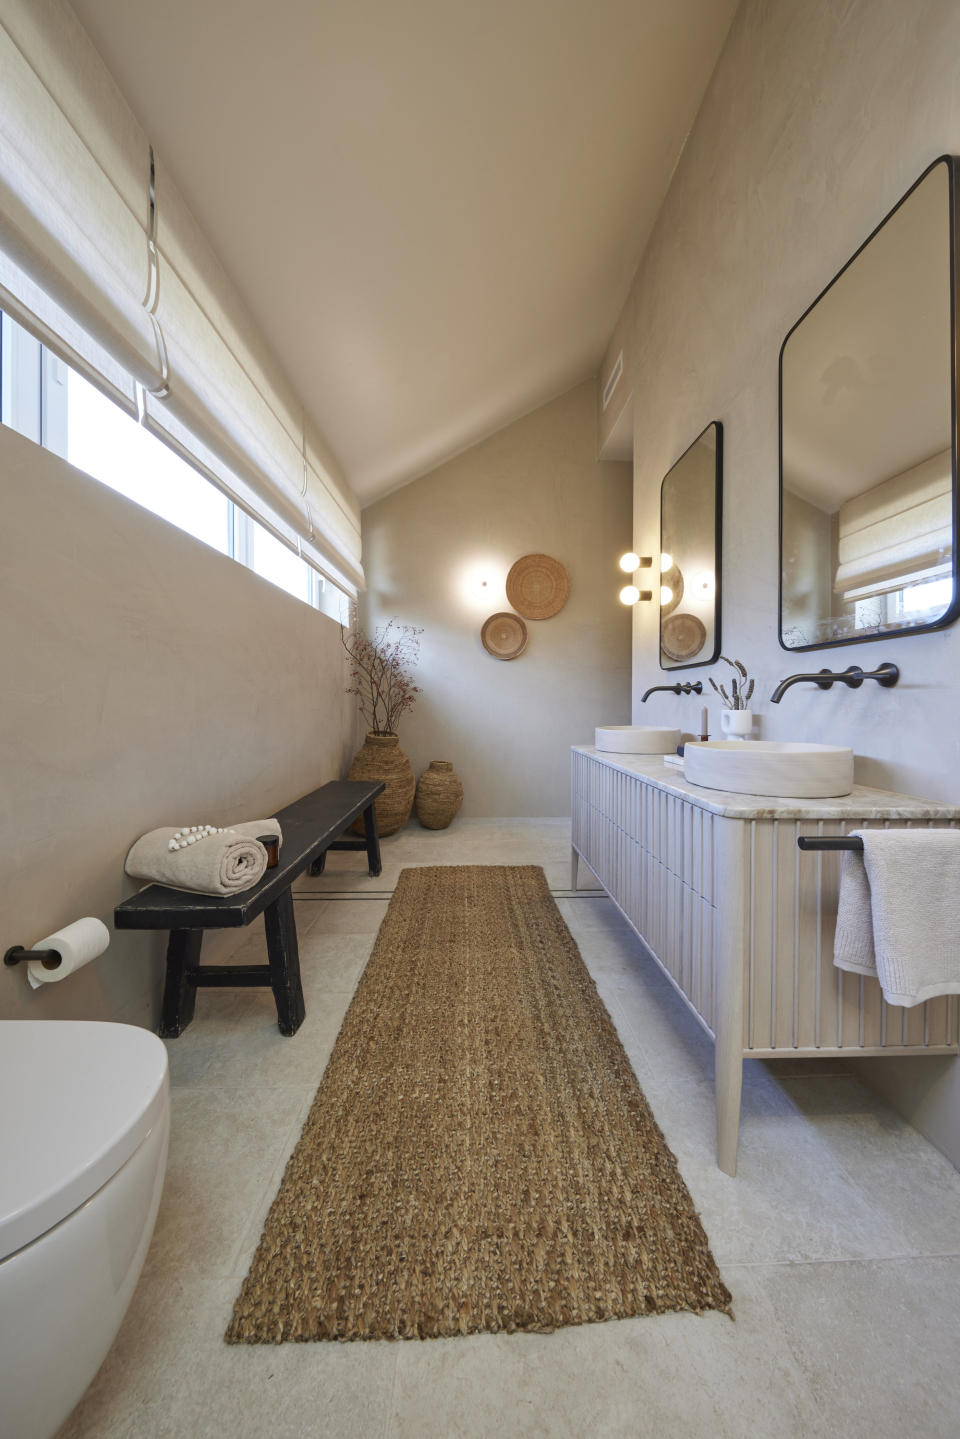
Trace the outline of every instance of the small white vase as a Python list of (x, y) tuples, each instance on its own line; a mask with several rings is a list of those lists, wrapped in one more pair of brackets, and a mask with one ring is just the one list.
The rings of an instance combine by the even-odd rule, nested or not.
[(753, 713), (748, 709), (733, 710), (723, 709), (721, 713), (721, 728), (724, 735), (731, 739), (745, 740), (752, 735), (753, 725)]

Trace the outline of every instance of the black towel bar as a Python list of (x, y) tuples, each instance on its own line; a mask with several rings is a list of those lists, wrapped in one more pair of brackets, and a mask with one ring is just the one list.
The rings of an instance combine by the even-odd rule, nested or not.
[(805, 851), (846, 851), (858, 853), (863, 853), (864, 848), (862, 839), (858, 837), (812, 837), (800, 836), (797, 841), (798, 847)]

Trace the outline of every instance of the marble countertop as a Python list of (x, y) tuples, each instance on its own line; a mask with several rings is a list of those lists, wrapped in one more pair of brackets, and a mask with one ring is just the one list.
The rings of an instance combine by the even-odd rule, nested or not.
[(856, 784), (848, 796), (820, 799), (797, 799), (743, 794), (711, 789), (687, 782), (680, 767), (664, 764), (664, 756), (616, 754), (597, 750), (594, 746), (572, 746), (574, 751), (598, 760), (614, 769), (638, 778), (716, 815), (741, 819), (803, 819), (820, 820), (887, 819), (895, 820), (960, 819), (960, 805), (952, 805)]

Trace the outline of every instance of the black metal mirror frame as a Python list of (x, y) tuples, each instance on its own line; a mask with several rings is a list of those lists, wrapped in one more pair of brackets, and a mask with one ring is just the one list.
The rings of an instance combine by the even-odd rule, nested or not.
[(723, 423), (716, 419), (708, 423), (689, 446), (684, 450), (667, 472), (661, 482), (660, 493), (660, 550), (663, 554), (663, 498), (664, 488), (675, 469), (713, 427), (716, 432), (714, 502), (714, 646), (712, 654), (707, 658), (685, 662), (681, 661), (667, 665), (663, 663), (662, 632), (663, 620), (662, 609), (658, 609), (658, 651), (660, 669), (670, 673), (682, 669), (708, 666), (716, 663), (721, 651), (721, 611), (722, 589), (721, 578), (723, 459)]
[[(960, 442), (958, 427), (957, 379), (960, 372), (960, 331), (957, 282), (959, 263), (957, 214), (960, 158), (943, 154), (930, 164), (879, 223), (840, 270), (807, 308), (787, 333), (780, 348), (778, 366), (778, 459), (779, 493), (778, 560), (778, 638), (780, 647), (791, 654), (906, 637), (946, 628), (960, 617), (960, 560), (958, 538), (958, 449)], [(950, 393), (951, 407), (950, 429), (952, 456), (952, 517), (953, 535), (952, 568), (953, 597), (948, 608), (940, 618), (925, 624), (795, 646), (785, 644), (783, 638), (783, 526), (784, 522), (783, 449), (783, 359), (786, 346), (795, 331), (920, 185), (941, 164), (946, 165), (948, 178), (948, 203), (951, 333), (950, 353), (951, 377)]]

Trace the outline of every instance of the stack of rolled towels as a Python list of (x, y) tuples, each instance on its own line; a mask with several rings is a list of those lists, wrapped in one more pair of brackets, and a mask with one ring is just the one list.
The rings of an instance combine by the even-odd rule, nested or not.
[(267, 852), (258, 837), (272, 835), (282, 844), (281, 828), (275, 817), (239, 823), (228, 827), (217, 827), (210, 824), (159, 828), (144, 835), (131, 847), (125, 862), (125, 872), (132, 877), (178, 889), (215, 896), (234, 895), (258, 883), (267, 868)]

